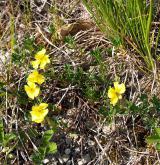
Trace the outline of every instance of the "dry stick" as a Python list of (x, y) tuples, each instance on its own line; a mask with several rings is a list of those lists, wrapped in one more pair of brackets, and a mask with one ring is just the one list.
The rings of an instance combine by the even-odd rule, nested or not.
[(158, 151), (156, 151), (156, 154), (159, 162), (160, 164), (160, 159)]
[(69, 90), (71, 86), (71, 83), (68, 88), (66, 90), (62, 97), (57, 104), (58, 107), (66, 95)]
[[(60, 92), (62, 92), (68, 90), (67, 92), (70, 90), (75, 89), (75, 86), (71, 86), (66, 88), (60, 89), (57, 90), (59, 91), (54, 92), (53, 96), (59, 93)], [(52, 89), (49, 94), (48, 98), (45, 100), (48, 101), (51, 95), (54, 90)]]
[[(140, 157), (139, 158), (132, 156), (133, 158), (126, 164), (129, 165), (134, 165), (138, 163), (144, 155), (140, 155)], [(136, 160), (135, 161), (135, 159), (136, 159)]]
[[(114, 58), (115, 54), (114, 56), (115, 52), (115, 49), (113, 45), (112, 54), (112, 58)], [(113, 70), (114, 68), (114, 74), (116, 78), (117, 76), (115, 66), (114, 66)]]
[[(121, 147), (126, 149), (131, 152), (133, 152), (139, 154), (149, 155), (151, 153), (147, 152), (142, 152), (130, 149), (128, 147), (121, 145), (120, 144)], [(118, 142), (117, 141), (117, 143), (118, 143)]]
[(42, 6), (41, 6), (37, 8), (40, 13), (43, 9), (47, 1), (48, 0), (43, 0), (43, 2)]
[(132, 114), (132, 118), (133, 128), (133, 132), (136, 145), (136, 149), (138, 145), (137, 138), (135, 130), (135, 125), (134, 120), (135, 120), (133, 116)]
[(129, 132), (126, 124), (125, 117), (123, 114), (123, 118), (125, 126), (127, 133), (127, 137), (129, 141), (131, 146), (132, 146), (132, 144), (131, 140), (129, 136)]
[(72, 160), (72, 165), (76, 165), (74, 163), (73, 156), (72, 158), (71, 162)]
[(37, 147), (32, 141), (27, 132), (25, 132), (26, 135), (30, 141), (33, 147), (36, 151), (39, 151)]
[(124, 83), (125, 85), (128, 77), (128, 71), (127, 69), (126, 74), (124, 79)]
[(111, 164), (111, 161), (107, 154), (106, 154), (105, 150), (106, 150), (107, 151), (108, 150), (110, 145), (111, 145), (111, 142), (108, 143), (110, 144), (106, 147), (104, 148), (106, 149), (104, 149), (100, 143), (99, 143), (98, 139), (94, 136), (94, 138), (98, 145), (102, 151), (102, 156), (105, 155), (108, 159), (108, 160)]
[[(133, 98), (133, 84), (135, 84), (134, 81), (134, 77), (132, 73), (132, 75), (131, 88), (129, 98), (129, 100), (132, 100)], [(132, 71), (133, 73), (133, 70)]]
[[(160, 164), (160, 161), (158, 160), (152, 165), (156, 165)], [(147, 163), (147, 165), (148, 165), (148, 164)]]
[[(18, 149), (16, 149), (17, 159), (18, 165), (19, 165), (19, 153)], [(18, 133), (17, 127), (18, 129), (17, 119), (15, 124), (16, 126), (16, 130)], [(17, 110), (18, 112), (18, 107)], [(18, 115), (17, 114), (17, 116), (18, 116)]]
[[(5, 98), (5, 106), (6, 110), (4, 111), (6, 111), (5, 116), (6, 114), (6, 125), (8, 125), (8, 118), (7, 120), (8, 116), (7, 118), (8, 114), (8, 84), (6, 85)], [(6, 81), (7, 79), (7, 75), (9, 74), (6, 74)]]
[[(23, 142), (20, 136), (18, 131), (17, 131), (17, 135), (22, 145), (27, 156), (29, 159), (29, 155)], [(18, 124), (17, 119), (15, 124), (16, 126), (16, 130), (19, 130), (18, 129)], [(18, 108), (17, 109), (18, 111)]]
[(138, 77), (134, 71), (133, 74), (134, 74), (137, 81), (138, 89), (138, 90), (141, 96), (141, 91), (140, 84), (138, 78)]

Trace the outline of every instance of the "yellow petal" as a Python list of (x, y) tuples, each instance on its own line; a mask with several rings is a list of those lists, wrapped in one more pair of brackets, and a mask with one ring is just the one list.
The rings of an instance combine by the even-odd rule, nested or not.
[(118, 101), (118, 97), (116, 97), (118, 96), (114, 97), (110, 99), (110, 102), (114, 107), (115, 105)]
[(38, 112), (33, 111), (29, 112), (31, 113), (32, 121), (36, 122), (37, 123), (41, 123), (44, 119), (44, 117), (40, 114), (36, 113)]
[(29, 86), (25, 85), (24, 88), (26, 92), (26, 93), (30, 91), (29, 88), (30, 90)]
[(25, 90), (29, 98), (34, 99), (34, 94), (29, 86), (25, 85)]
[(42, 109), (46, 109), (48, 106), (48, 104), (46, 103), (42, 103), (38, 106)]
[(42, 50), (36, 53), (35, 58), (36, 60), (40, 60), (45, 56), (46, 50), (47, 49), (42, 49)]
[(33, 70), (33, 72), (31, 73), (33, 77), (35, 77), (39, 74), (37, 70)]
[(40, 88), (38, 87), (35, 88), (34, 97), (37, 97), (38, 96), (40, 92)]
[(35, 59), (38, 59), (44, 56), (46, 52), (46, 49), (43, 48), (42, 50), (38, 51), (35, 55)]
[(121, 94), (123, 94), (125, 91), (125, 87), (124, 83), (120, 84), (118, 82), (114, 82), (114, 86), (116, 93)]
[(45, 77), (43, 75), (39, 74), (37, 77), (37, 82), (38, 84), (42, 84), (45, 80)]
[(45, 118), (37, 118), (39, 119), (31, 120), (37, 123), (42, 123), (44, 119)]
[(27, 86), (26, 84), (25, 86), (25, 90), (29, 98), (33, 99), (39, 95), (40, 89), (40, 88), (35, 85), (35, 83), (29, 81)]
[(40, 65), (40, 69), (44, 69), (47, 63), (45, 62), (47, 61), (41, 61)]
[(108, 91), (108, 97), (111, 98), (115, 97), (116, 95), (115, 89), (110, 87)]
[(37, 54), (36, 53), (35, 58), (37, 61), (41, 61), (43, 59), (44, 55), (45, 54)]
[(41, 59), (40, 66), (41, 67), (39, 68), (44, 69), (47, 63), (50, 63), (49, 57), (50, 56), (46, 55)]
[(44, 57), (46, 62), (49, 63), (50, 63), (49, 55), (45, 55), (45, 57)]
[(43, 54), (43, 56), (46, 52), (46, 49), (44, 48), (40, 51), (36, 53), (39, 54)]
[(119, 93), (122, 94), (125, 92), (126, 88), (125, 89), (125, 84), (123, 82), (121, 85), (120, 83), (120, 88)]
[(28, 81), (27, 83), (30, 88), (36, 88), (36, 84), (32, 82)]
[(32, 65), (34, 69), (38, 69), (38, 67), (40, 63), (40, 61), (38, 60), (34, 60), (36, 61), (31, 61), (31, 65)]
[(43, 109), (41, 114), (44, 118), (48, 113), (48, 109), (44, 109), (44, 111)]
[(38, 111), (37, 110), (38, 105), (34, 105), (36, 106), (32, 106), (32, 111), (30, 113), (34, 111)]
[(28, 75), (27, 81), (35, 83), (33, 82), (36, 82), (37, 73), (38, 73), (35, 69), (33, 72)]

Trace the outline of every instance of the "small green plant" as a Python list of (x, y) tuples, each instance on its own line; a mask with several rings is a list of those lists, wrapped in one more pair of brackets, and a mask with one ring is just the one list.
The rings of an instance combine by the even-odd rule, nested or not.
[(4, 121), (0, 120), (0, 147), (1, 145), (2, 149), (0, 152), (2, 154), (6, 153), (5, 154), (5, 159), (6, 157), (5, 161), (6, 161), (5, 163), (7, 164), (7, 158), (10, 153), (10, 152), (14, 150), (18, 143), (16, 142), (17, 138), (16, 134), (12, 132), (10, 133), (5, 133), (4, 129), (3, 122)]
[(152, 134), (152, 135), (147, 137), (146, 140), (148, 144), (155, 144), (156, 149), (160, 151), (160, 128), (155, 128), (154, 134)]
[(73, 37), (69, 35), (70, 36), (66, 36), (64, 39), (64, 41), (68, 46), (69, 48), (74, 49), (76, 48), (76, 44), (74, 38)]
[(64, 82), (65, 86), (66, 84), (66, 83), (78, 86), (84, 96), (88, 99), (94, 101), (98, 101), (101, 96), (103, 92), (104, 91), (99, 90), (99, 88), (103, 85), (104, 81), (102, 79), (102, 74), (96, 75), (96, 73), (90, 73), (89, 71), (85, 71), (82, 67), (78, 67), (75, 72), (71, 65), (67, 64), (66, 66), (65, 64), (64, 72), (61, 78)]
[(52, 142), (51, 141), (52, 135), (53, 137), (54, 131), (52, 130), (48, 130), (46, 131), (45, 131), (41, 139), (40, 147), (38, 147), (38, 151), (37, 151), (32, 155), (32, 159), (34, 163), (39, 164), (41, 164), (47, 154), (53, 154), (57, 152), (57, 147), (56, 143)]
[(30, 37), (27, 35), (26, 35), (23, 41), (23, 43), (21, 47), (18, 47), (14, 49), (14, 52), (13, 52), (11, 57), (12, 63), (19, 67), (23, 65), (26, 59), (26, 57), (30, 57), (30, 53), (31, 55), (33, 51), (36, 47), (34, 43), (35, 40), (34, 37)]

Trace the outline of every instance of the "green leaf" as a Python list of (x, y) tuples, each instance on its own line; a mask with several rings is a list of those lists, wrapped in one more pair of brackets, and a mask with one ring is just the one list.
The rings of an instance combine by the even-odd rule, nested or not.
[(57, 144), (53, 142), (51, 142), (48, 144), (47, 153), (52, 154), (56, 153), (57, 151)]
[(37, 130), (32, 128), (29, 128), (28, 131), (28, 135), (33, 138), (36, 138), (39, 134)]
[[(47, 121), (51, 128), (52, 128), (53, 132), (56, 132), (57, 131), (57, 127), (58, 125), (57, 121), (48, 117), (47, 120)], [(56, 108), (55, 106), (54, 108)], [(51, 107), (51, 109), (52, 109), (52, 108)]]
[(99, 63), (101, 63), (103, 59), (102, 58), (101, 52), (99, 48), (96, 49), (91, 51), (90, 54), (96, 59), (97, 63), (101, 64)]
[(159, 112), (160, 110), (160, 100), (155, 96), (154, 95), (151, 101), (152, 102), (155, 109)]
[(49, 142), (53, 135), (54, 131), (52, 130), (48, 130), (46, 131), (45, 131), (42, 139), (42, 143), (45, 144)]
[(159, 137), (160, 139), (160, 128), (155, 128), (155, 131), (156, 133)]
[(3, 145), (5, 146), (12, 140), (16, 139), (16, 135), (13, 133), (7, 133), (9, 134), (5, 134), (4, 139)]
[(157, 143), (156, 145), (156, 149), (159, 150), (160, 150), (160, 143)]
[(159, 143), (160, 141), (160, 137), (157, 135), (153, 135), (146, 138), (147, 143), (151, 144), (155, 143)]
[(47, 145), (39, 147), (38, 150), (41, 155), (41, 156), (45, 157), (46, 151), (47, 151), (47, 147), (48, 143)]
[(42, 156), (39, 152), (35, 152), (35, 153), (31, 155), (31, 158), (34, 163), (40, 165), (42, 165), (43, 155)]
[(4, 121), (0, 120), (0, 144), (2, 144), (4, 140), (4, 133), (3, 126), (3, 122)]

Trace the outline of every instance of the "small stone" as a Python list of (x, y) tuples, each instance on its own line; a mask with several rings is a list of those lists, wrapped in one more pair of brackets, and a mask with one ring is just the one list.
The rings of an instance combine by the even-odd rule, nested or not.
[(115, 124), (113, 123), (109, 124), (111, 125), (107, 125), (103, 126), (102, 131), (104, 134), (109, 134), (114, 131), (115, 131)]
[(48, 165), (58, 165), (58, 163), (59, 162), (55, 161), (50, 164)]
[(59, 163), (63, 164), (64, 162), (62, 157), (60, 157), (59, 159), (58, 157)]
[(56, 161), (54, 162), (53, 162), (50, 164), (48, 165), (58, 165), (58, 162)]
[(25, 25), (24, 24), (20, 24), (19, 26), (20, 28), (25, 29)]
[(87, 155), (84, 155), (82, 159), (84, 163), (87, 163), (91, 161), (90, 155), (89, 154), (85, 154)]
[(67, 145), (71, 145), (72, 140), (70, 138), (66, 138), (66, 141)]
[(72, 163), (70, 159), (66, 164), (67, 165), (71, 165)]
[(45, 164), (47, 164), (49, 161), (49, 159), (44, 159), (43, 162)]
[(68, 147), (66, 150), (65, 148), (65, 154), (68, 155), (72, 152), (71, 151)]
[(80, 148), (76, 147), (78, 148), (75, 148), (75, 153), (79, 153), (80, 152)]
[(64, 155), (62, 156), (63, 162), (67, 162), (69, 160), (69, 156), (68, 155)]
[(104, 134), (109, 134), (111, 130), (111, 127), (109, 126), (103, 126), (102, 131)]
[(58, 161), (57, 163), (56, 158), (53, 157), (51, 161), (52, 162), (51, 165), (58, 165)]
[(84, 165), (83, 160), (79, 160), (78, 163), (78, 165)]
[(94, 146), (95, 144), (95, 142), (91, 140), (88, 140), (88, 145), (90, 146)]

